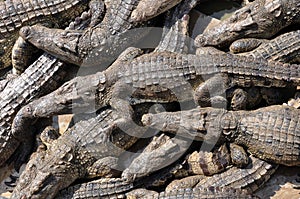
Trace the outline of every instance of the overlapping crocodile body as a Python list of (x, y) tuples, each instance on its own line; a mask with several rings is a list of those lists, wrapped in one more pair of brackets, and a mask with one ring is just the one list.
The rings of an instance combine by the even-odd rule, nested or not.
[[(270, 162), (291, 166), (296, 165), (300, 165), (300, 150), (299, 146), (300, 141), (299, 116), (299, 110), (292, 107), (281, 105), (274, 105), (251, 111), (227, 111), (223, 109), (200, 108), (174, 113), (161, 113), (154, 115), (151, 114), (143, 116), (142, 122), (147, 125), (166, 131), (180, 132), (184, 135), (193, 138), (191, 135), (195, 135), (196, 131), (200, 131), (198, 137), (206, 140), (223, 138), (240, 145), (246, 147), (249, 152), (255, 156)], [(207, 131), (207, 136), (203, 133)], [(186, 132), (180, 129), (186, 129)]]
[(18, 36), (19, 30), (22, 26), (28, 25), (32, 25), (38, 23), (44, 24), (51, 27), (57, 26), (63, 28), (65, 27), (85, 10), (88, 8), (88, 0), (54, 0), (56, 1), (44, 0), (41, 1), (37, 0), (32, 1), (28, 0), (23, 1), (19, 0), (7, 0), (0, 2), (0, 11), (1, 9), (0, 18), (0, 49), (1, 53), (0, 64), (0, 70), (11, 65), (11, 51), (15, 41), (16, 41)]
[(11, 124), (15, 115), (20, 108), (24, 105), (29, 102), (33, 99), (54, 89), (60, 84), (65, 75), (65, 71), (61, 69), (62, 64), (56, 59), (50, 55), (46, 55), (41, 57), (34, 63), (19, 77), (8, 83), (4, 90), (0, 93), (1, 107), (0, 140), (1, 145), (0, 152), (0, 159), (1, 165), (5, 163), (8, 158), (12, 155), (19, 145), (19, 140), (12, 135), (11, 128)]
[(262, 38), (270, 38), (282, 29), (290, 25), (299, 24), (300, 20), (300, 4), (299, 0), (278, 0), (274, 1), (270, 0), (257, 0), (252, 2), (238, 10), (230, 17), (214, 27), (208, 30), (203, 34), (199, 35), (196, 40), (198, 46), (217, 46), (222, 47), (230, 45), (230, 43), (238, 39), (243, 38), (249, 37)]
[[(116, 130), (109, 138), (108, 132), (112, 131), (117, 126), (113, 123), (119, 118), (111, 109), (105, 109), (97, 117), (93, 117), (88, 120), (78, 122), (60, 137), (56, 140), (52, 142), (50, 147), (45, 151), (36, 154), (32, 156), (25, 170), (20, 177), (19, 182), (13, 193), (12, 198), (19, 198), (25, 196), (29, 198), (52, 198), (56, 195), (58, 191), (70, 185), (75, 180), (79, 178), (83, 178), (86, 174), (88, 167), (90, 166), (99, 159), (108, 156), (118, 156), (133, 144), (138, 139), (121, 132), (123, 131)], [(47, 186), (47, 190), (43, 188)]]
[(266, 162), (257, 158), (251, 157), (251, 162), (247, 167), (242, 169), (234, 167), (229, 169), (222, 173), (214, 175), (210, 177), (205, 178), (198, 183), (195, 187), (208, 187), (212, 186), (219, 187), (227, 187), (239, 189), (245, 189), (248, 193), (252, 193), (260, 187), (267, 181), (277, 168), (277, 165), (273, 165)]

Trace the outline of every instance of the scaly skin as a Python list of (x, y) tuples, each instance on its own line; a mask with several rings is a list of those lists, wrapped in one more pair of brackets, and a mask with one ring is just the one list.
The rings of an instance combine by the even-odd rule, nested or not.
[[(266, 181), (267, 181), (277, 167), (275, 166), (253, 157), (251, 157), (250, 163), (247, 167), (242, 169), (233, 167), (222, 173), (214, 175), (210, 177), (200, 176), (191, 176), (178, 180), (172, 181), (166, 188), (165, 192), (158, 193), (150, 190), (146, 190), (153, 178), (151, 176), (141, 179), (146, 185), (135, 182), (131, 183), (124, 179), (98, 180), (73, 186), (61, 191), (58, 198), (64, 197), (69, 198), (76, 199), (89, 197), (92, 198), (106, 197), (110, 198), (117, 197), (123, 198), (125, 193), (127, 198), (186, 198), (203, 198), (257, 198), (250, 195)], [(109, 192), (107, 191), (107, 187), (113, 189)], [(154, 178), (159, 179), (160, 175), (156, 175)], [(164, 172), (160, 172), (158, 173), (167, 174)], [(112, 182), (108, 184), (107, 182)]]
[[(284, 62), (292, 63), (295, 62), (300, 62), (299, 53), (300, 55), (300, 31), (298, 30), (299, 31), (294, 31), (290, 32), (280, 35), (273, 39), (268, 41), (264, 40), (260, 46), (253, 50), (249, 52), (241, 53), (239, 55), (251, 56), (255, 58), (264, 58), (270, 60)], [(251, 42), (250, 38), (248, 41)], [(238, 42), (239, 40), (235, 41)]]
[(131, 13), (136, 7), (140, 0), (129, 0), (125, 1), (118, 0), (114, 1), (110, 1), (107, 10), (108, 10), (101, 24), (97, 26), (92, 26), (83, 31), (67, 31), (59, 29), (51, 29), (38, 25), (30, 27), (23, 27), (20, 32), (20, 37), (47, 52), (54, 55), (64, 61), (78, 65), (85, 66), (91, 66), (104, 67), (102, 64), (106, 62), (111, 62), (122, 52), (129, 46), (131, 46), (150, 31), (150, 28), (145, 28), (137, 29), (131, 32), (129, 30), (134, 28), (143, 27), (149, 23), (144, 20), (140, 22), (135, 22), (130, 20)]
[[(50, 147), (45, 151), (35, 153), (31, 158), (24, 171), (21, 175), (18, 183), (12, 194), (12, 198), (20, 198), (24, 197), (29, 198), (53, 198), (58, 192), (60, 190), (69, 186), (76, 179), (85, 177), (90, 167), (98, 160), (107, 156), (118, 156), (132, 145), (137, 139), (117, 129), (116, 128), (116, 122), (120, 117), (113, 111), (109, 109), (105, 109), (97, 116), (85, 121), (78, 122), (60, 137), (56, 140), (52, 142)], [(107, 134), (113, 130), (114, 128), (115, 130), (108, 139)]]
[[(64, 64), (54, 57), (46, 53), (41, 56), (32, 64), (18, 77), (12, 80), (7, 81), (3, 89), (0, 94), (1, 107), (0, 126), (0, 166), (2, 166), (13, 154), (16, 150), (15, 156), (9, 161), (16, 161), (17, 168), (25, 156), (31, 148), (22, 146), (16, 151), (21, 141), (27, 141), (25, 140), (14, 137), (11, 131), (11, 124), (15, 115), (21, 107), (38, 97), (46, 94), (58, 88), (65, 80), (67, 71)], [(85, 22), (88, 16), (81, 16), (77, 22), (72, 22), (69, 28), (82, 28), (86, 26)]]
[(1, 12), (0, 17), (0, 41), (1, 39), (0, 48), (1, 53), (0, 64), (0, 69), (6, 68), (11, 65), (11, 54), (12, 48), (18, 36), (19, 31), (22, 26), (31, 25), (38, 23), (44, 24), (51, 27), (56, 26), (61, 27), (61, 28), (65, 27), (81, 13), (88, 8), (88, 0), (62, 0), (54, 1), (46, 0), (42, 1), (34, 0), (36, 1), (27, 0), (23, 1), (19, 0), (7, 0), (0, 2), (0, 8)]
[(247, 52), (252, 50), (256, 48), (266, 41), (262, 39), (250, 38), (246, 38), (244, 39), (240, 39), (235, 41), (230, 45), (229, 49), (231, 53), (238, 53)]
[(134, 190), (126, 194), (127, 198), (130, 199), (134, 199), (138, 198), (143, 199), (188, 199), (192, 198), (203, 199), (237, 199), (235, 198), (244, 199), (253, 199), (258, 197), (252, 196), (250, 195), (241, 190), (229, 188), (213, 187), (204, 188), (196, 187), (197, 188), (190, 189), (190, 188), (174, 190), (169, 192), (165, 192), (157, 193), (153, 191), (144, 189), (140, 189)]
[[(300, 51), (300, 31), (293, 31), (278, 36), (271, 40), (256, 39), (252, 38), (238, 40), (232, 43), (231, 47), (230, 45), (231, 52), (233, 48), (236, 51), (246, 51), (254, 45), (260, 44), (260, 46), (253, 50), (249, 52), (239, 53), (238, 55), (244, 56), (248, 56), (256, 58), (263, 58), (269, 60), (282, 62), (287, 63), (292, 63), (300, 61), (299, 57)], [(253, 109), (264, 99), (268, 105), (282, 104), (292, 97), (294, 92), (295, 92), (294, 88), (260, 88), (262, 89), (257, 88), (243, 89), (237, 89), (232, 93), (231, 104), (231, 110)]]
[(134, 187), (133, 183), (130, 183), (125, 180), (127, 179), (115, 178), (104, 178), (102, 179), (96, 180), (86, 183), (79, 184), (77, 185), (71, 186), (59, 192), (55, 199), (74, 199), (95, 198), (108, 198), (106, 199), (115, 198), (125, 198), (125, 193), (123, 192), (130, 190)]
[(249, 165), (244, 168), (240, 168), (232, 167), (221, 173), (213, 175), (208, 177), (199, 175), (186, 177), (172, 182), (165, 188), (167, 192), (174, 190), (185, 188), (189, 188), (191, 189), (197, 187), (205, 188), (210, 187), (223, 187), (228, 188), (241, 189), (245, 191), (250, 194), (251, 194), (264, 184), (270, 177), (274, 172), (276, 170), (277, 166), (268, 163), (255, 157), (251, 156)]
[(225, 145), (223, 145), (215, 152), (199, 151), (194, 151), (192, 154), (188, 155), (186, 162), (187, 166), (186, 166), (189, 171), (190, 174), (199, 175), (213, 175), (220, 172), (224, 171), (228, 165), (229, 166), (231, 163), (231, 159), (228, 150)]
[[(116, 62), (106, 70), (86, 77), (77, 77), (66, 83), (55, 91), (23, 107), (18, 113), (13, 123), (13, 128), (16, 135), (19, 135), (27, 129), (33, 119), (40, 117), (45, 117), (57, 114), (68, 113), (77, 108), (90, 108), (91, 103), (94, 104), (96, 109), (107, 105), (110, 105), (118, 111), (126, 118), (131, 118), (133, 111), (130, 104), (145, 102), (172, 102), (177, 101), (181, 102), (191, 100), (194, 98), (200, 99), (207, 88), (202, 86), (195, 91), (196, 98), (193, 89), (199, 85), (199, 81), (203, 76), (208, 77), (214, 75), (215, 79), (225, 90), (234, 86), (239, 86), (246, 87), (253, 86), (268, 87), (272, 86), (277, 87), (284, 87), (288, 85), (299, 85), (300, 81), (299, 69), (299, 65), (291, 65), (272, 62), (268, 62), (263, 59), (257, 59), (247, 58), (235, 55), (226, 54), (212, 55), (200, 55), (182, 54), (167, 52), (154, 52), (154, 53), (142, 55), (130, 61)], [(215, 82), (211, 81), (208, 86), (216, 87)], [(133, 50), (133, 54), (139, 55), (138, 50)], [(97, 92), (97, 96), (89, 94)]]
[(196, 37), (197, 46), (215, 46), (222, 47), (230, 45), (234, 41), (241, 38), (251, 37), (258, 38), (270, 38), (282, 29), (290, 25), (296, 24), (300, 23), (300, 0), (257, 0), (252, 2), (233, 13), (233, 15), (219, 24), (208, 30), (203, 34)]
[(182, 1), (183, 0), (167, 0), (155, 1), (141, 0), (138, 4), (136, 8), (132, 13), (130, 19), (132, 21), (138, 22), (141, 21), (145, 21), (150, 19), (169, 9)]
[(1, 145), (0, 152), (0, 165), (2, 166), (6, 161), (14, 152), (20, 144), (19, 139), (13, 136), (11, 130), (11, 124), (15, 115), (20, 108), (34, 99), (40, 96), (49, 92), (57, 87), (65, 76), (65, 72), (62, 68), (62, 63), (58, 63), (58, 62), (53, 56), (47, 55), (49, 56), (44, 56), (39, 59), (33, 64), (19, 77), (13, 80), (6, 85), (5, 89), (0, 93), (1, 105), (1, 114), (0, 137), (0, 141)]
[(218, 174), (205, 178), (198, 183), (195, 187), (211, 187), (209, 186), (218, 187), (228, 187), (238, 189), (245, 189), (248, 193), (252, 193), (262, 186), (270, 177), (275, 171), (278, 166), (266, 162), (255, 157), (251, 157), (251, 160), (248, 166), (242, 169), (234, 167), (229, 169), (222, 173)]
[(162, 135), (158, 137), (154, 137), (152, 141), (148, 145), (139, 156), (134, 159), (128, 167), (124, 170), (122, 174), (122, 178), (124, 178), (129, 181), (133, 181), (137, 178), (141, 178), (150, 174), (154, 172), (171, 164), (180, 158), (187, 150), (191, 144), (190, 141), (177, 138), (171, 138), (166, 135)]
[[(299, 110), (292, 107), (286, 106), (275, 105), (251, 111), (227, 111), (223, 109), (203, 108), (198, 108), (187, 111), (168, 113), (150, 114), (143, 116), (142, 121), (148, 126), (165, 131), (169, 131), (176, 132), (184, 136), (192, 137), (208, 141), (212, 141), (221, 138), (220, 140), (225, 139), (247, 148), (248, 152), (259, 158), (275, 163), (289, 166), (300, 165), (300, 152), (299, 148), (300, 138), (300, 131), (298, 123), (299, 119)], [(202, 134), (207, 131), (206, 135)], [(200, 131), (197, 135), (197, 130)]]

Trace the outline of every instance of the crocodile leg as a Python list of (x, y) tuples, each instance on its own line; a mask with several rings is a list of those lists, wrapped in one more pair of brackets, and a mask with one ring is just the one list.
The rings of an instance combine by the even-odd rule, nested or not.
[(35, 60), (38, 56), (36, 56), (41, 54), (38, 51), (38, 49), (28, 42), (27, 42), (21, 37), (19, 37), (16, 41), (12, 49), (12, 58), (13, 74), (20, 75), (21, 73), (25, 71), (26, 67), (30, 65), (34, 59)]
[(258, 47), (263, 43), (267, 41), (267, 40), (252, 38), (246, 38), (244, 39), (240, 39), (235, 41), (231, 44), (229, 48), (231, 53), (239, 53), (248, 52)]
[(108, 156), (110, 157), (105, 157), (100, 159), (95, 162), (91, 166), (87, 168), (87, 172), (85, 178), (105, 177), (108, 178), (120, 177), (121, 172), (119, 169), (118, 162), (118, 158), (116, 157)]
[(232, 110), (241, 110), (252, 109), (256, 107), (262, 100), (262, 97), (260, 93), (260, 88), (255, 87), (251, 87), (249, 88), (245, 88), (241, 89), (241, 88), (234, 89), (234, 91), (227, 96), (231, 98), (231, 102), (230, 107)]
[(244, 149), (243, 147), (233, 143), (230, 143), (230, 155), (233, 166), (234, 165), (240, 168), (242, 168), (248, 165), (249, 161), (249, 159), (248, 155)]
[(194, 176), (190, 176), (180, 179), (174, 180), (170, 183), (169, 183), (165, 189), (165, 192), (170, 192), (176, 190), (188, 188), (192, 188), (196, 186), (199, 182), (205, 178), (205, 176), (201, 175), (192, 175)]
[(221, 95), (225, 95), (228, 88), (228, 78), (226, 75), (222, 74), (217, 74), (202, 83), (195, 89), (195, 93), (194, 100), (199, 103), (200, 106), (205, 107), (209, 106), (218, 107), (223, 107), (223, 108), (227, 107), (227, 102), (226, 98)]

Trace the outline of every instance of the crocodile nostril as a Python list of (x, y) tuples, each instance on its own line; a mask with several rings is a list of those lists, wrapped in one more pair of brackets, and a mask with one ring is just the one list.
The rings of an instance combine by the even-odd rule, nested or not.
[(30, 32), (30, 27), (28, 26), (24, 26), (26, 27), (23, 27), (20, 29), (19, 34), (24, 40), (28, 39), (29, 36), (31, 31)]

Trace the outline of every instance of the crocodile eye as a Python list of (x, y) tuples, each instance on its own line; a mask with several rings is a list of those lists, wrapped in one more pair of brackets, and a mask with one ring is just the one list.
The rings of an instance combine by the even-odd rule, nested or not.
[(32, 112), (32, 111), (31, 107), (27, 106), (26, 108), (25, 106), (24, 112), (27, 113), (27, 114)]

